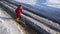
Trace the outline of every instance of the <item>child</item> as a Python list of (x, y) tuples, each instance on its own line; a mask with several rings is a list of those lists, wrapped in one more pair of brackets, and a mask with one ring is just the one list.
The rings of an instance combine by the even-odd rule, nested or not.
[(21, 19), (22, 9), (22, 5), (19, 5), (16, 10), (15, 13), (16, 11), (16, 21), (19, 21)]

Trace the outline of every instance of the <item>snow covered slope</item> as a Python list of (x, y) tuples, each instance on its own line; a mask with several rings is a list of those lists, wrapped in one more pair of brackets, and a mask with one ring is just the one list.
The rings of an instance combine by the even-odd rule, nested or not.
[(0, 34), (25, 34), (25, 33), (22, 29), (20, 25), (15, 22), (12, 17), (3, 10), (2, 9), (0, 6)]
[(28, 4), (32, 5), (36, 4), (36, 0), (16, 0), (16, 1)]
[(57, 8), (60, 8), (60, 0), (47, 0), (46, 5)]
[(48, 6), (59, 8), (60, 8), (60, 0), (17, 0), (15, 1), (21, 2), (27, 4), (39, 6), (42, 4), (44, 4)]
[(60, 0), (15, 0), (22, 3), (29, 4), (32, 6), (41, 10), (45, 10), (43, 11), (38, 11), (39, 13), (43, 13), (43, 15), (51, 19), (53, 19), (60, 23)]

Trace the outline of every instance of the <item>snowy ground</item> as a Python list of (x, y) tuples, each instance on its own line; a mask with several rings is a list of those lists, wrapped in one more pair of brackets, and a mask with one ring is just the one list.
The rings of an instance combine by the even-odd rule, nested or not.
[(28, 26), (24, 27), (23, 27), (14, 21), (12, 17), (8, 14), (5, 12), (6, 11), (0, 8), (0, 34), (37, 34), (37, 32)]
[(43, 13), (44, 16), (51, 19), (56, 21), (59, 22), (60, 25), (60, 0), (14, 0), (22, 3), (28, 4), (32, 6), (41, 10), (44, 10), (42, 11), (38, 11), (38, 13)]
[(25, 34), (20, 27), (20, 25), (15, 22), (11, 17), (11, 16), (4, 11), (0, 8), (0, 34)]
[[(43, 5), (50, 6), (50, 7), (60, 8), (60, 0), (14, 0), (19, 2), (25, 3), (25, 4), (29, 4), (36, 7), (38, 6), (39, 8), (42, 7)], [(42, 4), (44, 4), (42, 5)], [(42, 6), (41, 6), (42, 5)]]

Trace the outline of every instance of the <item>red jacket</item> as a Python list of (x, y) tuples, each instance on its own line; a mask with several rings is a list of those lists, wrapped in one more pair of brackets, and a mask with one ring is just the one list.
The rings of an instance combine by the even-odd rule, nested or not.
[(19, 18), (21, 17), (22, 12), (22, 8), (21, 7), (23, 6), (18, 6), (18, 8), (16, 10), (16, 17)]

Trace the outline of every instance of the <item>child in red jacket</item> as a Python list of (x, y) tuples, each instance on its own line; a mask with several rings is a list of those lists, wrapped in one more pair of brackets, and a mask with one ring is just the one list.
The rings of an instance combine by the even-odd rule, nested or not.
[(16, 10), (16, 21), (19, 21), (21, 19), (22, 9), (22, 5), (19, 5), (17, 9)]

